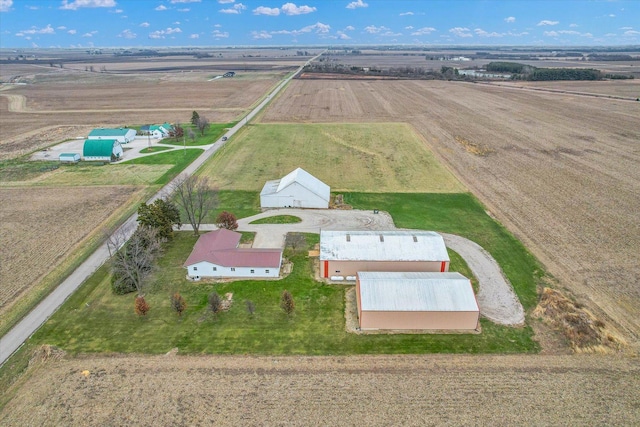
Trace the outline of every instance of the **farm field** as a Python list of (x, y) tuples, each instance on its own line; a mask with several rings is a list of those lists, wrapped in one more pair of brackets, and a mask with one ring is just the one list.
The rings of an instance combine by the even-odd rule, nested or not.
[(425, 145), (424, 140), (407, 124), (378, 122), (362, 124), (267, 124), (251, 125), (226, 146), (223, 151), (205, 165), (199, 173), (212, 178), (212, 183), (222, 189), (260, 191), (267, 180), (278, 179), (300, 166), (332, 187), (332, 192), (348, 191), (453, 193), (466, 191), (459, 181), (439, 162)]
[(636, 285), (640, 276), (640, 222), (636, 219), (640, 208), (640, 153), (636, 147), (640, 134), (637, 123), (640, 104), (629, 101), (621, 101), (528, 91), (519, 91), (484, 85), (436, 81), (307, 81), (295, 80), (262, 116), (262, 123), (299, 122), (406, 122), (411, 123), (433, 151), (456, 175), (546, 266), (562, 287), (566, 287), (582, 302), (616, 324), (636, 343), (640, 335), (640, 290)]
[(240, 117), (286, 74), (286, 72), (249, 72), (242, 78), (230, 78), (208, 81), (208, 74), (189, 73), (189, 80), (179, 73), (158, 75), (152, 80), (146, 73), (139, 76), (76, 72), (69, 71), (63, 76), (49, 82), (50, 74), (36, 74), (26, 85), (4, 86), (0, 93), (0, 125), (3, 130), (0, 140), (0, 158), (16, 157), (32, 150), (42, 148), (69, 138), (86, 135), (91, 128), (102, 126), (130, 126), (147, 123), (174, 122), (188, 123), (194, 109), (213, 123), (228, 123)]
[(640, 95), (640, 83), (635, 79), (631, 80), (618, 80), (596, 81), (589, 82), (581, 81), (554, 81), (532, 82), (525, 81), (492, 83), (505, 87), (509, 87), (539, 89), (548, 89), (556, 91), (561, 91), (590, 94), (622, 97), (630, 99), (637, 99)]
[[(0, 290), (0, 314), (4, 315), (21, 296), (42, 281), (46, 275), (60, 265), (70, 261), (76, 249), (92, 240), (99, 239), (106, 223), (122, 212), (123, 207), (139, 201), (143, 188), (138, 186), (62, 187), (42, 187), (0, 188), (0, 240), (3, 246), (0, 274), (3, 284)], [(3, 324), (7, 317), (3, 316)]]
[(55, 359), (36, 363), (16, 395), (0, 412), (0, 423), (7, 425), (47, 424), (76, 426), (115, 424), (147, 424), (152, 416), (159, 425), (195, 425), (199, 423), (214, 425), (405, 425), (409, 426), (438, 425), (637, 425), (640, 421), (637, 405), (637, 392), (640, 387), (640, 369), (635, 361), (623, 358), (587, 356), (474, 355), (309, 357), (187, 356), (170, 354), (158, 356), (99, 356)]

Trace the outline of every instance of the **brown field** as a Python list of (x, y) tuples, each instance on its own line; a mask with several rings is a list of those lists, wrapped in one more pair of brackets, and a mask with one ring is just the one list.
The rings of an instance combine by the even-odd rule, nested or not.
[(640, 82), (633, 80), (619, 80), (597, 81), (588, 82), (582, 81), (563, 81), (525, 82), (502, 82), (498, 84), (505, 87), (527, 88), (536, 89), (547, 89), (555, 91), (564, 91), (573, 94), (588, 94), (621, 97), (631, 99), (637, 99), (640, 95)]
[(16, 394), (0, 413), (0, 425), (61, 425), (72, 426), (101, 425), (398, 425), (637, 425), (640, 421), (637, 396), (640, 389), (640, 368), (636, 361), (617, 357), (586, 356), (473, 356), (430, 355), (422, 356), (316, 357), (204, 357), (160, 356), (138, 357), (85, 357), (37, 362), (20, 384)]
[(77, 187), (0, 188), (0, 240), (2, 247), (0, 267), (0, 275), (2, 282), (0, 289), (0, 314), (5, 313), (22, 294), (37, 284), (47, 274), (67, 259), (74, 250), (91, 238), (100, 238), (103, 223), (118, 211), (121, 206), (131, 204), (141, 191), (141, 187), (131, 186), (117, 186), (81, 187)]
[[(179, 72), (151, 73), (137, 72), (131, 75), (117, 75), (105, 73), (92, 73), (68, 69), (53, 72), (47, 67), (34, 68), (30, 74), (20, 75), (26, 85), (5, 85), (0, 92), (0, 126), (3, 131), (0, 137), (0, 158), (16, 157), (30, 150), (48, 146), (66, 139), (64, 134), (53, 138), (40, 138), (54, 127), (63, 129), (78, 128), (69, 137), (75, 137), (79, 130), (86, 132), (92, 128), (102, 126), (127, 126), (168, 121), (173, 122), (188, 122), (192, 111), (196, 110), (212, 122), (228, 122), (238, 119), (287, 73), (281, 69), (276, 71), (239, 73), (238, 77), (208, 81), (215, 73), (202, 72), (184, 73)], [(1, 65), (4, 73), (14, 64)], [(24, 71), (21, 63), (13, 75)]]
[(551, 93), (508, 89), (485, 85), (435, 81), (310, 81), (295, 80), (262, 117), (262, 122), (356, 122), (395, 121), (411, 123), (426, 140), (432, 150), (491, 211), (530, 248), (558, 280), (561, 286), (569, 288), (576, 297), (612, 320), (635, 342), (640, 336), (640, 225), (637, 214), (640, 210), (640, 152), (638, 148), (640, 103)]

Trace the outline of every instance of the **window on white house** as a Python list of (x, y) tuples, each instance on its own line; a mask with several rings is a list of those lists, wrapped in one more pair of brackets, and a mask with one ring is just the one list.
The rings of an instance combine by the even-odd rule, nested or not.
[(193, 271), (197, 271), (197, 267), (193, 267)]
[(236, 269), (232, 267), (231, 269), (230, 267), (230, 271), (235, 272), (236, 270)]
[(217, 271), (217, 267), (212, 267), (213, 272), (214, 271)]
[(270, 270), (266, 269), (265, 272), (266, 274), (270, 273)]
[(251, 274), (254, 274), (255, 272), (254, 268), (253, 270), (252, 268), (250, 271)]

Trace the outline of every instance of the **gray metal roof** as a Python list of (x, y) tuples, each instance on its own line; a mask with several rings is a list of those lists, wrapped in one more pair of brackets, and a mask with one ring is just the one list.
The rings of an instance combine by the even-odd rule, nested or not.
[(458, 273), (402, 272), (357, 272), (360, 283), (360, 301), (361, 309), (367, 311), (433, 311), (454, 312), (458, 311), (471, 312), (478, 312), (479, 308), (469, 279)]
[(320, 260), (380, 261), (449, 261), (447, 250), (442, 236), (432, 231), (408, 230), (380, 231), (337, 231), (321, 230), (320, 243)]
[(296, 182), (311, 192), (325, 200), (329, 201), (330, 197), (330, 187), (318, 179), (301, 168), (298, 168), (281, 178), (280, 180), (268, 181), (263, 188), (261, 195), (273, 194), (281, 191), (293, 183)]

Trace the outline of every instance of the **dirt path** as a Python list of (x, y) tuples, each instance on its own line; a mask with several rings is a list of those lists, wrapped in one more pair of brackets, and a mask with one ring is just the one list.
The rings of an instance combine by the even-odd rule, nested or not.
[(639, 425), (638, 394), (640, 390), (640, 365), (634, 360), (612, 356), (466, 355), (310, 357), (170, 356), (138, 357), (87, 357), (66, 359), (44, 363), (31, 372), (17, 394), (0, 412), (0, 425), (64, 425), (68, 426), (105, 425), (293, 425), (393, 425), (414, 426), (437, 425), (576, 425)]
[[(285, 237), (288, 232), (297, 232), (318, 233), (322, 230), (389, 230), (396, 229), (391, 216), (385, 212), (375, 214), (371, 211), (351, 210), (320, 210), (274, 209), (238, 221), (238, 230), (256, 232), (253, 246), (263, 248), (284, 247)], [(512, 326), (522, 325), (524, 321), (524, 310), (511, 285), (505, 277), (499, 265), (488, 252), (474, 242), (460, 236), (441, 233), (444, 238), (446, 245), (461, 255), (466, 261), (479, 283), (479, 290), (477, 298), (481, 314), (495, 323)], [(287, 224), (249, 224), (256, 220), (279, 215), (292, 215), (302, 219), (301, 223)], [(212, 223), (200, 226), (202, 231), (217, 229)], [(188, 225), (181, 229), (191, 229)]]

